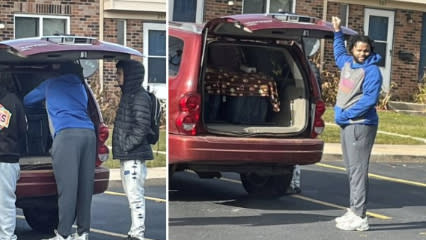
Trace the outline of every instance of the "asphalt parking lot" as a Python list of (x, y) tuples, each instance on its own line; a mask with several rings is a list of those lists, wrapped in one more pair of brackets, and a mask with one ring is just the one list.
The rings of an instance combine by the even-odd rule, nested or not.
[(426, 163), (399, 163), (375, 162), (370, 164), (370, 186), (368, 210), (370, 230), (365, 232), (347, 232), (336, 229), (334, 218), (343, 214), (348, 203), (348, 190), (346, 176), (341, 161), (323, 162), (319, 165), (302, 166), (302, 193), (298, 195), (292, 195), (270, 200), (250, 198), (242, 187), (237, 174), (225, 174), (224, 179), (200, 179), (195, 174), (188, 172), (176, 173), (171, 182), (169, 192), (169, 240), (201, 239), (206, 240), (226, 240), (241, 239), (248, 240), (269, 239), (274, 240), (279, 239), (302, 240), (310, 239), (323, 240), (355, 240), (359, 239), (390, 240), (408, 239), (413, 240), (426, 240)]
[[(109, 187), (107, 192), (94, 196), (92, 204), (92, 226), (90, 237), (91, 240), (115, 240), (122, 239), (127, 236), (127, 232), (130, 226), (130, 211), (127, 200), (124, 194), (120, 181), (110, 181)], [(146, 232), (145, 236), (147, 240), (166, 240), (166, 180), (163, 178), (157, 178), (155, 179), (148, 179), (145, 186), (146, 200)], [(33, 231), (26, 222), (21, 210), (18, 208), (16, 232), (19, 240), (36, 240), (52, 236), (52, 234), (43, 234)]]

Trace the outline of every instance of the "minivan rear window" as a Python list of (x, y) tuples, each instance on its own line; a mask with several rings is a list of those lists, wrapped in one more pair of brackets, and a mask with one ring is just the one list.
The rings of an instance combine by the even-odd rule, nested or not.
[(179, 70), (181, 62), (181, 58), (184, 45), (184, 41), (180, 39), (175, 37), (170, 36), (169, 39), (169, 76), (174, 76), (178, 75)]

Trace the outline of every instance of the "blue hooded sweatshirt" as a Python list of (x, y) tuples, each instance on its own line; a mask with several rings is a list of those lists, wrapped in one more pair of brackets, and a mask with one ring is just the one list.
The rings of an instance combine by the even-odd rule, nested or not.
[(54, 128), (55, 135), (60, 131), (67, 128), (79, 128), (94, 129), (93, 123), (89, 117), (87, 109), (88, 101), (87, 93), (83, 83), (77, 75), (71, 74), (65, 74), (58, 77), (48, 79), (43, 82), (24, 97), (24, 105), (28, 107), (46, 99), (46, 104), (49, 116)]
[(340, 31), (334, 33), (334, 54), (336, 63), (341, 71), (341, 76), (339, 84), (339, 88), (335, 108), (335, 120), (338, 125), (343, 126), (353, 124), (378, 125), (378, 118), (375, 106), (377, 104), (380, 94), (382, 82), (382, 76), (379, 68), (376, 64), (381, 60), (381, 56), (375, 53), (371, 53), (362, 64), (355, 62), (352, 55), (349, 55), (346, 50), (344, 43), (344, 34)]

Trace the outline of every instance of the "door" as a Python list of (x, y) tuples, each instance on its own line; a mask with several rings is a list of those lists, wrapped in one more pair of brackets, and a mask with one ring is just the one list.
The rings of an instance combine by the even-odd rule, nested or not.
[(392, 55), (393, 38), (394, 24), (394, 19), (395, 13), (391, 11), (372, 9), (365, 9), (364, 31), (374, 42), (375, 47), (374, 51), (382, 56), (382, 60), (378, 63), (383, 77), (383, 81), (382, 90), (389, 93), (390, 87), (391, 77)]
[(420, 64), (419, 62), (419, 82), (425, 82), (426, 74), (426, 13), (423, 13), (423, 17), (421, 41)]

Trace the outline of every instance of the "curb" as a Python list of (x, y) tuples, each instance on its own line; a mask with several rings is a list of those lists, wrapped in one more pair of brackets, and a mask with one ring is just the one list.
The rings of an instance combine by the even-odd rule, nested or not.
[[(426, 163), (426, 156), (422, 156), (402, 155), (378, 154), (372, 154), (370, 158), (370, 162), (392, 162), (397, 163), (395, 162), (414, 163)], [(343, 159), (342, 154), (323, 153), (322, 157), (321, 162), (336, 161), (343, 161)]]
[[(421, 162), (426, 164), (426, 145), (392, 145), (374, 144), (372, 152), (370, 159), (371, 162), (396, 162), (417, 163)], [(341, 145), (337, 143), (325, 143), (322, 161), (337, 161), (342, 160), (342, 154)]]

